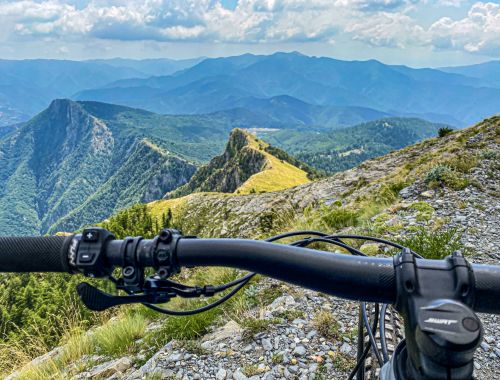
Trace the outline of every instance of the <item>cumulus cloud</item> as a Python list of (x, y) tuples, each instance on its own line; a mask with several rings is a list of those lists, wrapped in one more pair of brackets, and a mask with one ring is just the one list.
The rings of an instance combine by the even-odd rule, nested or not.
[[(475, 2), (464, 19), (441, 18), (428, 27), (424, 27), (411, 13), (415, 8), (429, 4), (427, 0), (239, 0), (234, 10), (225, 8), (219, 0), (70, 0), (36, 0), (0, 1), (0, 21), (12, 22), (12, 34), (27, 37), (80, 38), (84, 37), (115, 40), (189, 41), (207, 41), (233, 43), (285, 42), (319, 41), (324, 42), (334, 41), (338, 36), (363, 42), (373, 46), (385, 46), (402, 48), (416, 46), (430, 46), (442, 49), (460, 49), (470, 52), (500, 52), (500, 4)], [(464, 0), (439, 0), (440, 6), (459, 6)]]
[(363, 41), (375, 46), (388, 46), (402, 48), (410, 46), (420, 45), (424, 44), (426, 33), (424, 29), (418, 25), (407, 15), (400, 13), (392, 13), (384, 12), (365, 20), (353, 23), (347, 26), (346, 31), (352, 33), (354, 39)]
[(486, 3), (480, 2), (473, 5), (465, 18), (458, 20), (453, 20), (447, 17), (441, 18), (430, 27), (429, 32), (432, 43), (436, 48), (463, 50), (473, 53), (480, 52), (500, 55), (500, 5), (493, 3)]

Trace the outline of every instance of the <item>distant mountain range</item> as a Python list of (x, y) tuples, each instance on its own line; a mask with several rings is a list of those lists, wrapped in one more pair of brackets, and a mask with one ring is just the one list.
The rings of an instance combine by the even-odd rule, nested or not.
[(486, 86), (490, 86), (500, 87), (500, 61), (492, 61), (484, 63), (466, 66), (462, 66), (450, 67), (439, 68), (440, 71), (462, 75), (480, 80), (479, 84), (482, 83)]
[(176, 60), (164, 58), (156, 59), (140, 59), (142, 60), (118, 58), (110, 59), (100, 59), (83, 61), (89, 63), (94, 63), (111, 66), (119, 68), (127, 68), (132, 69), (141, 74), (140, 77), (160, 76), (171, 75), (178, 71), (191, 67), (205, 59), (206, 58), (200, 57), (200, 58)]
[[(75, 95), (75, 99), (100, 101), (128, 105), (166, 114), (198, 114), (230, 109), (240, 104), (244, 107), (260, 100), (285, 95), (300, 101), (303, 107), (323, 106), (350, 107), (362, 107), (397, 116), (414, 116), (461, 127), (496, 113), (500, 102), (500, 86), (486, 78), (474, 77), (432, 69), (413, 69), (408, 67), (386, 65), (377, 61), (344, 61), (327, 58), (310, 57), (297, 53), (277, 53), (269, 56), (260, 56), (248, 54), (226, 58), (206, 59), (191, 67), (168, 76), (119, 80), (92, 90), (86, 90)], [(300, 107), (295, 112), (302, 112)]]
[(300, 125), (337, 128), (389, 116), (416, 117), (461, 127), (480, 120), (497, 112), (500, 98), (500, 61), (495, 61), (477, 65), (436, 69), (414, 69), (404, 66), (386, 65), (377, 61), (344, 61), (327, 58), (310, 57), (295, 53), (278, 53), (266, 56), (248, 54), (227, 58), (177, 60), (165, 59), (134, 60), (121, 58), (84, 61), (44, 60), (0, 60), (0, 127), (25, 121), (47, 107), (53, 99), (72, 97), (76, 100), (100, 101), (140, 108), (163, 114), (200, 114), (236, 110), (241, 113), (248, 111), (292, 127)]
[(155, 75), (168, 75), (197, 63), (201, 60), (199, 59), (177, 61), (168, 59), (137, 60), (121, 59), (83, 61), (49, 60), (40, 59), (38, 60), (0, 60), (0, 125), (7, 125), (26, 120), (30, 117), (46, 108), (53, 99), (69, 97), (82, 90), (99, 87), (113, 81), (128, 78), (145, 78)]

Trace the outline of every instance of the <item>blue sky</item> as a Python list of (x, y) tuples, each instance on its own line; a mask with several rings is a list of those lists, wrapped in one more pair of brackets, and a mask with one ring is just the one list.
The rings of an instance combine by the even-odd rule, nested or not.
[(484, 1), (454, 0), (142, 0), (0, 0), (0, 57), (13, 59), (34, 58), (82, 59), (118, 57), (137, 58), (152, 58), (156, 57), (185, 58), (201, 56), (222, 56), (248, 53), (268, 54), (277, 51), (299, 51), (307, 55), (328, 56), (344, 59), (376, 59), (389, 63), (397, 63), (415, 66), (436, 66), (468, 64), (500, 58), (500, 0)]

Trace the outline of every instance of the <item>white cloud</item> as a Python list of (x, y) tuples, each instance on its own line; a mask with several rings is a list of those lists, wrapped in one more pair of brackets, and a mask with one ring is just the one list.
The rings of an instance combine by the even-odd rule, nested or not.
[(402, 13), (393, 13), (383, 12), (361, 21), (353, 23), (347, 26), (346, 31), (352, 33), (354, 39), (363, 41), (375, 46), (389, 46), (401, 48), (418, 45), (423, 45), (425, 40), (426, 33), (424, 29), (418, 25), (408, 16)]
[[(11, 34), (29, 38), (50, 37), (64, 39), (94, 38), (107, 40), (198, 41), (233, 43), (296, 42), (310, 41), (331, 42), (338, 37), (360, 41), (369, 45), (408, 48), (418, 46), (429, 46), (441, 49), (455, 49), (470, 52), (486, 52), (500, 54), (500, 4), (478, 2), (471, 7), (466, 17), (459, 20), (444, 16), (425, 29), (412, 13), (416, 8), (430, 4), (429, 0), (241, 0), (235, 8), (230, 10), (223, 7), (219, 0), (96, 0), (82, 1), (40, 0), (0, 1), (0, 21), (12, 25)], [(437, 0), (433, 6), (460, 6), (465, 0)]]
[(478, 2), (472, 6), (466, 17), (459, 20), (453, 20), (447, 17), (441, 18), (430, 27), (429, 32), (432, 43), (436, 48), (447, 49), (464, 50), (468, 52), (475, 53), (480, 52), (500, 55), (500, 4)]

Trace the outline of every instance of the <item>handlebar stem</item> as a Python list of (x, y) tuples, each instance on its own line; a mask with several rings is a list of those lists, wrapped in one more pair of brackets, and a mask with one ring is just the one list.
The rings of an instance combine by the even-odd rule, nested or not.
[(405, 322), (406, 350), (409, 355), (400, 355), (400, 361), (407, 357), (405, 365), (398, 365), (406, 372), (403, 378), (419, 380), (428, 379), (446, 379), (467, 380), (472, 378), (474, 352), (481, 342), (483, 333), (481, 322), (472, 310), (475, 294), (475, 282), (472, 267), (458, 252), (442, 261), (441, 267), (427, 264), (422, 260), (418, 260), (410, 250), (405, 249), (393, 259), (396, 273), (397, 299), (395, 306), (398, 312), (403, 315)]

